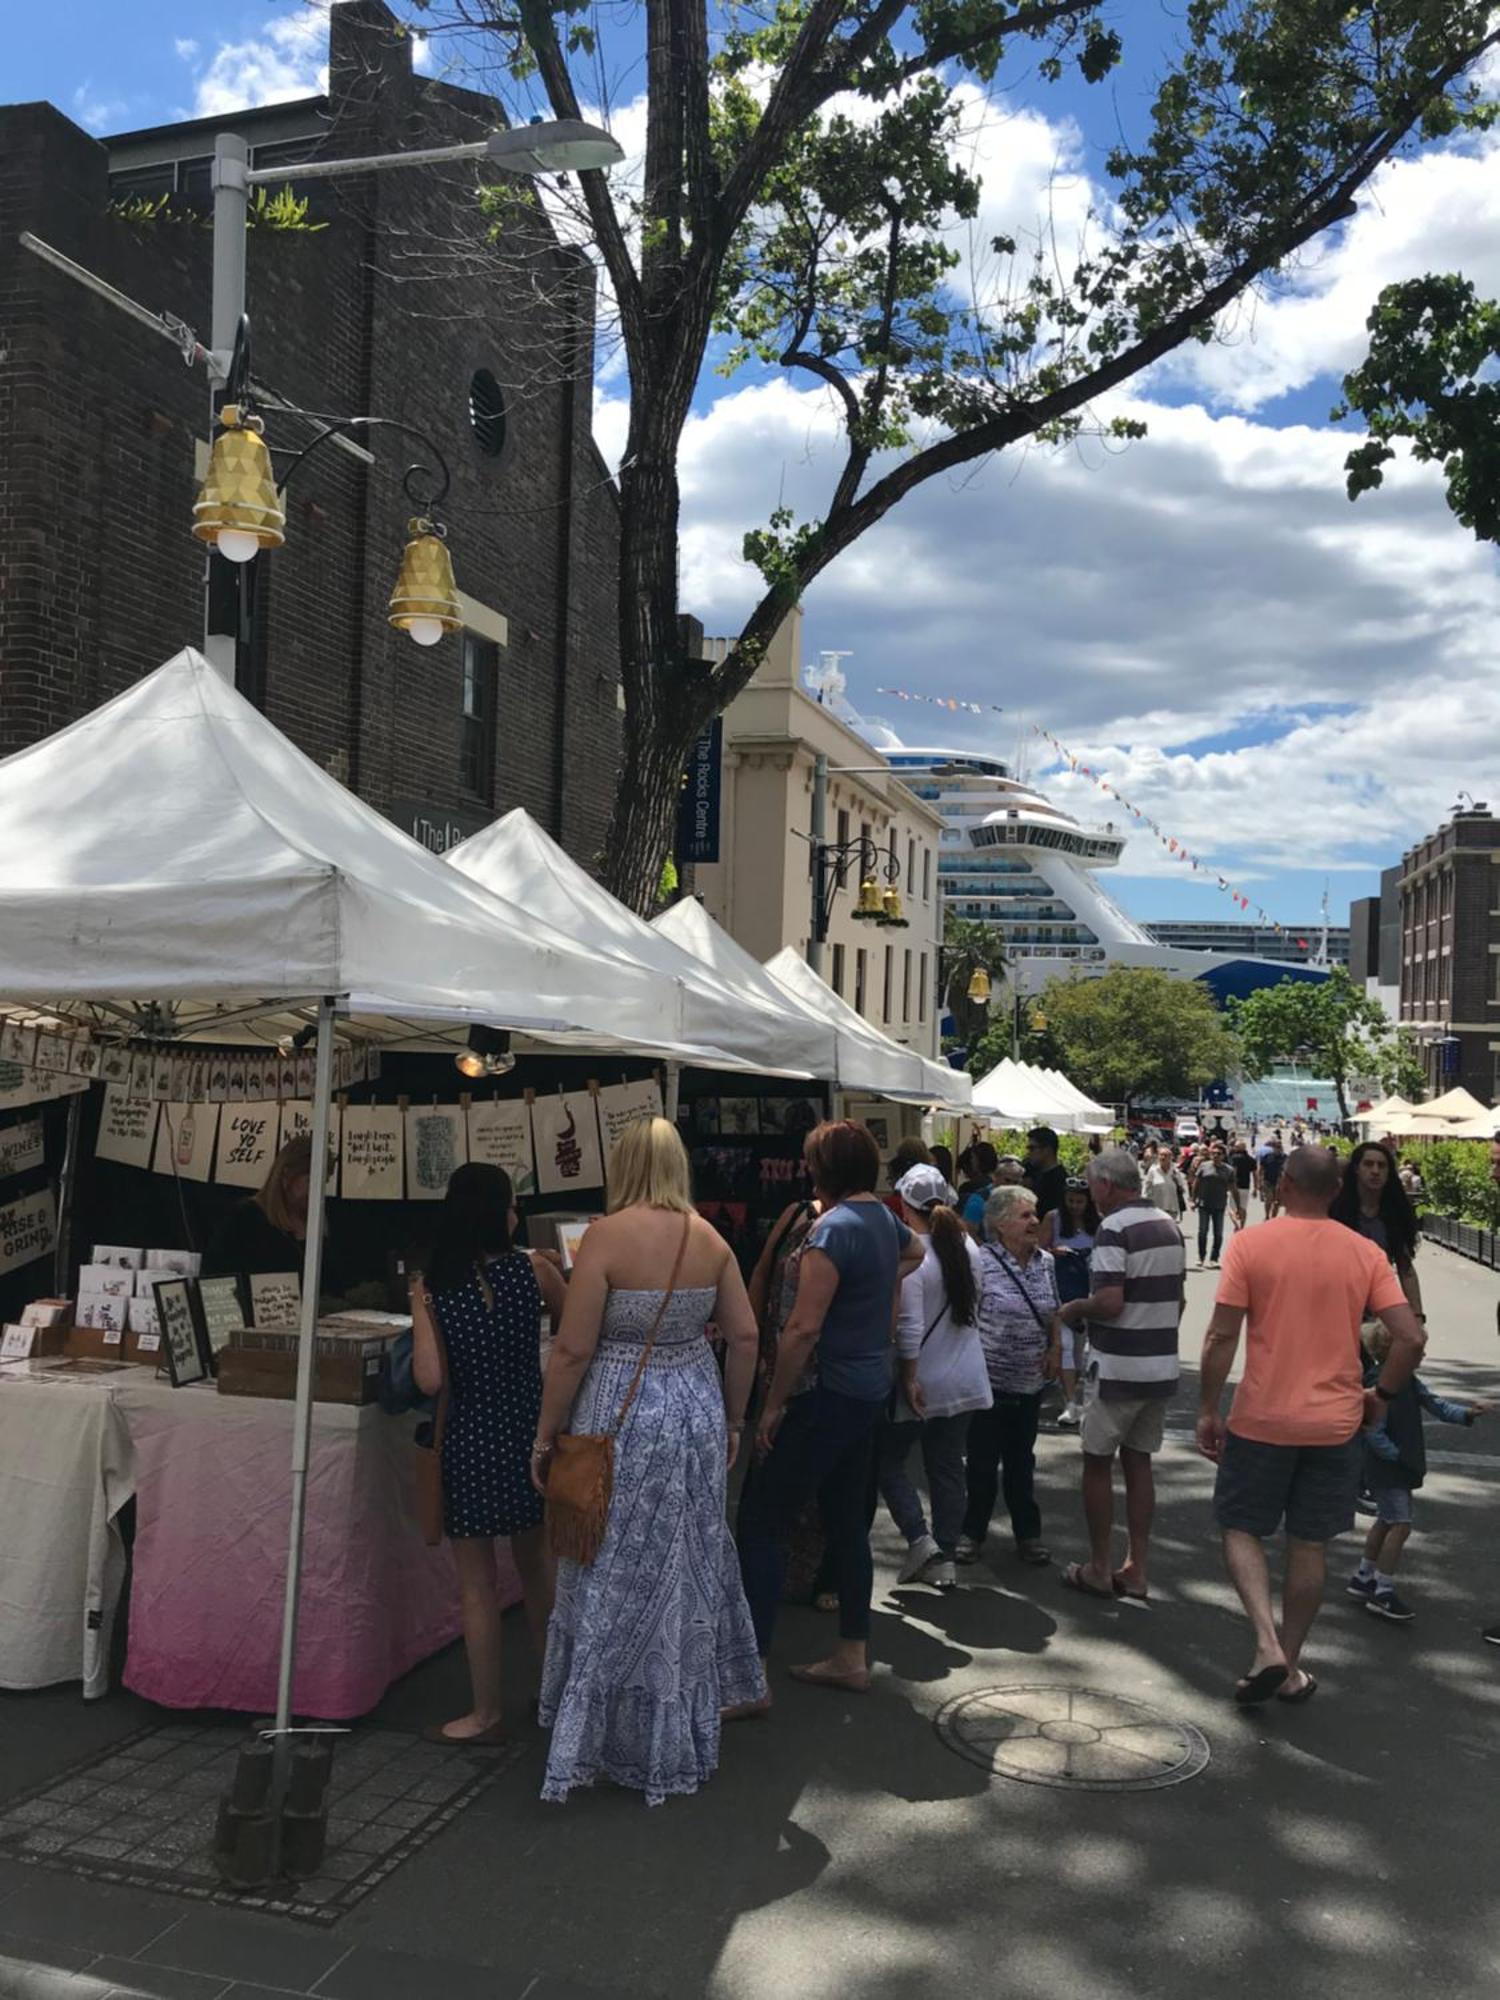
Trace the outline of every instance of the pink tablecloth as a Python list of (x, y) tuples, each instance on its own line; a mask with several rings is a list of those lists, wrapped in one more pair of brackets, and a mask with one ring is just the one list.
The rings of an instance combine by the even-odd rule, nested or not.
[[(207, 1385), (175, 1391), (143, 1370), (110, 1384), (124, 1410), (136, 1449), (137, 1527), (125, 1682), (133, 1691), (168, 1707), (274, 1711), (289, 1527), (292, 1404), (219, 1395)], [(455, 1638), (460, 1630), (457, 1587), (449, 1549), (428, 1550), (416, 1528), (411, 1505), (412, 1418), (392, 1419), (375, 1408), (317, 1404), (314, 1417), (294, 1707), (300, 1715), (345, 1720), (370, 1712), (393, 1681)], [(501, 1580), (509, 1604), (521, 1593), (502, 1543)]]

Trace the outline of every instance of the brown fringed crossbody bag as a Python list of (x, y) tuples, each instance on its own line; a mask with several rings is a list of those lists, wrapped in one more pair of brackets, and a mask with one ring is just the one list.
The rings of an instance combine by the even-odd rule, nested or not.
[(684, 1215), (681, 1241), (667, 1288), (613, 1426), (606, 1433), (557, 1434), (547, 1474), (545, 1516), (549, 1549), (555, 1557), (588, 1565), (594, 1561), (604, 1540), (613, 1488), (615, 1440), (628, 1417), (681, 1272), (691, 1226), (691, 1217)]

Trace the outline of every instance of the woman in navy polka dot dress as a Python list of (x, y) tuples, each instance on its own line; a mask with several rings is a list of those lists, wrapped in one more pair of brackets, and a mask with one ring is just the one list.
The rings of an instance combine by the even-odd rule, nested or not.
[(501, 1719), (501, 1614), (494, 1560), (494, 1539), (507, 1537), (522, 1581), (527, 1616), (540, 1659), (552, 1606), (553, 1576), (542, 1538), (543, 1504), (529, 1477), (530, 1453), (541, 1407), (540, 1323), (543, 1300), (557, 1316), (563, 1304), (564, 1282), (551, 1264), (512, 1246), (516, 1222), (510, 1178), (498, 1167), (477, 1163), (459, 1167), (450, 1179), (427, 1270), (413, 1285), (414, 1373), (419, 1388), (432, 1395), (447, 1381), (449, 1400), (442, 1451), (444, 1530), (451, 1540), (461, 1588), (464, 1632), (474, 1696), (472, 1712), (427, 1734), (436, 1741), (491, 1745), (504, 1741)]

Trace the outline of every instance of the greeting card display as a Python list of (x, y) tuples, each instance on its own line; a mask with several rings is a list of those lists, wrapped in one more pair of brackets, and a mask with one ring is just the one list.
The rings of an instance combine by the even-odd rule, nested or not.
[(341, 1194), (345, 1199), (401, 1201), (403, 1193), (403, 1115), (398, 1106), (351, 1106), (344, 1115), (342, 1130)]
[(470, 1104), (468, 1112), (468, 1148), (470, 1161), (498, 1166), (507, 1172), (517, 1197), (533, 1194), (537, 1189), (529, 1106), (522, 1100), (490, 1100)]
[(232, 1334), (243, 1329), (246, 1324), (245, 1296), (241, 1279), (236, 1276), (223, 1276), (198, 1280), (198, 1297), (201, 1315), (210, 1351), (216, 1355), (228, 1345)]
[(540, 1097), (531, 1106), (539, 1192), (549, 1194), (596, 1188), (603, 1184), (603, 1164), (593, 1097), (586, 1092)]
[(217, 1159), (214, 1177), (219, 1183), (258, 1190), (264, 1183), (275, 1154), (279, 1130), (279, 1108), (275, 1101), (228, 1105), (220, 1112)]
[(41, 1167), (44, 1158), (43, 1127), (40, 1118), (25, 1119), (0, 1130), (0, 1177), (15, 1175)]
[(300, 1276), (295, 1272), (274, 1274), (256, 1273), (249, 1276), (251, 1323), (258, 1330), (287, 1330), (299, 1327), (301, 1314)]
[(220, 1114), (218, 1106), (204, 1103), (168, 1102), (161, 1106), (153, 1159), (154, 1171), (205, 1184), (210, 1178)]

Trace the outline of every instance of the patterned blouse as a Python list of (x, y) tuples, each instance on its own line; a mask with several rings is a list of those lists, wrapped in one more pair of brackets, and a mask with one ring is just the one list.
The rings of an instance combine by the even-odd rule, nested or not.
[(1039, 1393), (1045, 1383), (1043, 1364), (1059, 1302), (1052, 1255), (1038, 1248), (1024, 1266), (998, 1241), (982, 1245), (979, 1329), (990, 1383), (996, 1394), (1027, 1395)]

